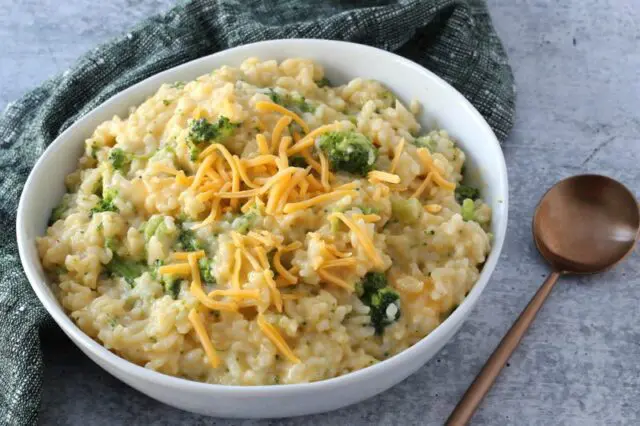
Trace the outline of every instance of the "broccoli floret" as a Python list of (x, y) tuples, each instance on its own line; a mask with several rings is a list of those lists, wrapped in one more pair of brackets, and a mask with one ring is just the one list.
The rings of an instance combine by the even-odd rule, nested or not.
[(396, 96), (389, 90), (385, 90), (381, 95), (382, 100), (391, 105), (395, 102), (396, 98)]
[(161, 259), (156, 259), (151, 273), (154, 279), (162, 283), (164, 288), (165, 294), (169, 294), (174, 300), (177, 300), (179, 295), (181, 284), (181, 280), (173, 275), (163, 275), (159, 273), (159, 268), (165, 264)]
[(284, 104), (284, 100), (283, 99), (273, 88), (269, 88), (269, 93), (268, 95), (271, 101), (274, 103), (282, 105)]
[(177, 81), (170, 85), (171, 88), (181, 89), (184, 88), (184, 87), (186, 83), (182, 81)]
[(108, 237), (106, 238), (105, 239), (105, 247), (109, 249), (113, 252), (117, 250), (119, 243), (118, 239), (114, 237)]
[(413, 142), (414, 145), (418, 147), (426, 148), (432, 153), (436, 152), (437, 150), (437, 143), (432, 137), (427, 135), (428, 136), (423, 136), (416, 138)]
[(115, 170), (124, 170), (128, 166), (132, 159), (131, 154), (127, 153), (120, 148), (112, 148), (109, 154), (109, 160), (112, 164)]
[(362, 213), (366, 215), (373, 214), (377, 214), (379, 213), (379, 209), (375, 207), (369, 206), (361, 205), (357, 207), (362, 211)]
[(372, 169), (377, 157), (377, 150), (369, 139), (365, 136), (359, 133), (352, 131), (337, 131), (326, 133), (320, 136), (317, 147), (326, 153), (333, 170), (347, 172), (362, 176), (364, 176)]
[(323, 78), (317, 81), (316, 80), (316, 85), (320, 88), (326, 87), (331, 85), (330, 81), (325, 77), (323, 77)]
[(197, 160), (200, 154), (201, 150), (198, 146), (193, 143), (194, 142), (189, 141), (188, 143), (190, 160), (194, 162)]
[(93, 159), (97, 159), (97, 155), (98, 151), (100, 148), (95, 141), (91, 141), (90, 146), (90, 154)]
[(134, 286), (134, 280), (143, 274), (148, 269), (147, 265), (136, 261), (124, 259), (118, 255), (114, 254), (111, 261), (105, 266), (106, 270), (113, 276), (123, 277), (129, 285)]
[(117, 207), (114, 203), (114, 199), (116, 198), (117, 194), (117, 190), (113, 189), (108, 190), (104, 191), (102, 199), (91, 209), (91, 214), (109, 211), (113, 212), (117, 212), (119, 211)]
[(203, 249), (203, 243), (200, 241), (192, 230), (182, 230), (178, 239), (178, 243), (184, 251), (197, 251)]
[(455, 191), (455, 195), (457, 202), (462, 203), (466, 199), (477, 200), (480, 196), (480, 192), (477, 188), (470, 186), (462, 184), (457, 184)]
[(240, 126), (240, 123), (232, 123), (227, 117), (221, 116), (217, 122), (213, 123), (204, 118), (198, 119), (191, 122), (190, 128), (187, 140), (191, 161), (196, 161), (202, 149), (202, 145), (206, 143), (217, 143), (222, 142), (233, 134), (236, 128)]
[(475, 203), (472, 199), (468, 198), (463, 201), (462, 206), (462, 216), (465, 221), (471, 221), (475, 220)]
[(386, 326), (390, 325), (399, 319), (400, 315), (400, 298), (397, 292), (387, 286), (373, 295), (371, 300), (370, 311), (371, 320), (377, 334), (382, 334)]
[(387, 281), (386, 277), (384, 273), (374, 272), (368, 272), (363, 278), (363, 279), (356, 284), (356, 292), (359, 297), (365, 304), (369, 305), (371, 295), (377, 291), (387, 286)]
[(174, 300), (177, 300), (179, 296), (181, 285), (181, 281), (173, 276), (170, 276), (163, 279), (165, 293), (170, 295)]
[(301, 156), (293, 156), (289, 158), (289, 165), (293, 167), (305, 168), (309, 165), (308, 164), (305, 158)]
[(369, 272), (363, 278), (356, 286), (356, 292), (362, 302), (370, 308), (370, 313), (371, 323), (378, 335), (382, 334), (385, 327), (391, 324), (399, 319), (401, 314), (400, 309), (400, 298), (397, 292), (388, 286), (386, 277), (383, 273)]
[(423, 208), (420, 202), (415, 198), (404, 199), (399, 197), (395, 197), (391, 199), (392, 215), (394, 218), (403, 223), (411, 225), (417, 222), (422, 214)]
[(216, 280), (212, 273), (213, 261), (206, 258), (202, 258), (198, 260), (198, 264), (202, 280), (208, 284), (216, 284)]
[(239, 123), (232, 123), (226, 116), (221, 116), (216, 123), (210, 123), (207, 119), (203, 118), (192, 121), (188, 137), (190, 141), (196, 144), (201, 144), (206, 142), (210, 143), (222, 141), (232, 135), (235, 130), (239, 125)]
[(53, 224), (57, 221), (63, 218), (64, 215), (69, 208), (69, 206), (72, 197), (71, 194), (65, 194), (62, 198), (61, 202), (57, 207), (52, 210), (49, 221), (49, 225)]
[(307, 102), (304, 96), (293, 94), (295, 95), (281, 95), (274, 90), (273, 88), (269, 88), (268, 95), (272, 102), (278, 104), (287, 108), (296, 110), (303, 113), (308, 112), (313, 113), (316, 108)]
[(307, 112), (311, 113), (315, 112), (315, 107), (309, 104), (306, 100), (304, 96), (289, 96), (288, 106), (289, 108), (296, 109), (301, 112)]
[(147, 221), (147, 222), (142, 225), (141, 230), (144, 233), (145, 241), (149, 241), (150, 239), (155, 233), (158, 227), (163, 221), (163, 216), (154, 216)]
[(242, 215), (238, 217), (232, 222), (232, 226), (234, 230), (241, 234), (246, 234), (249, 230), (254, 224), (258, 216), (258, 212), (253, 209)]

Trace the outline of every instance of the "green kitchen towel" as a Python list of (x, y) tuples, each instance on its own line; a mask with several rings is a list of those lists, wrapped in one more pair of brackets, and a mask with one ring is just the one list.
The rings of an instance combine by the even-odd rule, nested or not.
[(34, 163), (54, 138), (79, 118), (119, 91), (154, 74), (190, 60), (235, 46), (262, 40), (282, 38), (317, 38), (345, 40), (374, 46), (395, 52), (421, 64), (444, 78), (466, 96), (486, 118), (500, 140), (504, 140), (513, 124), (515, 91), (513, 78), (504, 49), (495, 33), (484, 0), (379, 0), (375, 1), (341, 0), (310, 1), (300, 0), (205, 0), (182, 3), (166, 13), (149, 18), (128, 33), (86, 54), (68, 71), (47, 81), (8, 107), (0, 118), (0, 231), (3, 236), (0, 248), (0, 424), (27, 424), (36, 422), (42, 381), (43, 364), (40, 346), (40, 332), (49, 334), (54, 324), (32, 291), (22, 270), (15, 239), (16, 208), (23, 185)]

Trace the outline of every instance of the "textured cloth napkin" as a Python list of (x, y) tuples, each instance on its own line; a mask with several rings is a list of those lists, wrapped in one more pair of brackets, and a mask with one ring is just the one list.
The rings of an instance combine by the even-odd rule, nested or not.
[(193, 59), (235, 46), (262, 40), (282, 38), (317, 38), (345, 40), (374, 46), (398, 53), (419, 63), (444, 78), (466, 96), (485, 117), (501, 141), (505, 139), (513, 123), (515, 92), (513, 78), (505, 52), (494, 30), (484, 0), (382, 0), (374, 1), (340, 0), (313, 1), (297, 0), (218, 0), (184, 2), (166, 13), (148, 19), (126, 34), (85, 55), (68, 71), (49, 80), (8, 107), (0, 118), (0, 236), (0, 350), (0, 424), (27, 424), (36, 422), (44, 367), (40, 346), (40, 334), (49, 335), (55, 326), (33, 293), (22, 270), (15, 239), (16, 208), (23, 185), (34, 163), (54, 138), (80, 117), (119, 91), (156, 73)]

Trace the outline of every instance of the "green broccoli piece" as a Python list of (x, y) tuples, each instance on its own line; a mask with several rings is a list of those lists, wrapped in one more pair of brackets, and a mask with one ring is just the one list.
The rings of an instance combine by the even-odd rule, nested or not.
[(194, 231), (190, 230), (182, 230), (178, 239), (178, 243), (182, 249), (182, 250), (187, 251), (197, 251), (203, 249), (203, 244), (196, 236)]
[(181, 287), (181, 280), (177, 279), (177, 278), (172, 276), (168, 276), (163, 279), (163, 284), (165, 293), (170, 295), (174, 300), (178, 299)]
[(364, 176), (372, 169), (377, 157), (377, 150), (369, 139), (365, 136), (359, 133), (352, 131), (335, 131), (323, 134), (318, 141), (318, 148), (326, 153), (333, 170), (347, 172), (358, 175)]
[(183, 87), (187, 84), (183, 81), (176, 81), (170, 85), (171, 88), (180, 89), (185, 88)]
[(273, 88), (269, 88), (269, 93), (268, 95), (271, 101), (274, 103), (282, 105), (285, 103), (282, 96), (277, 93)]
[(114, 253), (112, 259), (105, 267), (110, 275), (124, 278), (129, 285), (134, 286), (134, 280), (148, 270), (148, 266), (146, 264), (131, 260), (127, 260), (115, 254)]
[(156, 232), (161, 224), (164, 224), (164, 216), (152, 216), (147, 222), (142, 225), (141, 230), (143, 233), (147, 243)]
[(165, 294), (169, 294), (176, 301), (178, 298), (181, 286), (181, 280), (173, 275), (164, 275), (160, 274), (159, 269), (165, 263), (160, 259), (156, 259), (154, 263), (153, 268), (151, 272), (153, 279), (160, 282), (164, 288)]
[(190, 160), (194, 162), (197, 161), (198, 158), (200, 154), (201, 150), (198, 146), (189, 141), (188, 143)]
[(208, 284), (216, 284), (216, 280), (212, 273), (213, 261), (206, 258), (202, 258), (198, 260), (198, 264), (202, 280)]
[(368, 272), (363, 278), (362, 280), (357, 283), (355, 289), (358, 296), (366, 305), (370, 305), (370, 299), (372, 294), (381, 289), (387, 286), (387, 279), (384, 273), (374, 272)]
[(105, 239), (105, 247), (109, 249), (113, 252), (116, 252), (117, 248), (118, 248), (119, 242), (117, 238), (113, 237), (108, 237), (106, 238)]
[(215, 139), (217, 135), (217, 129), (215, 125), (204, 118), (200, 118), (202, 119), (193, 120), (191, 124), (188, 136), (189, 140), (195, 144), (205, 143)]
[(60, 204), (52, 210), (49, 221), (49, 226), (53, 224), (57, 221), (63, 218), (64, 214), (68, 211), (70, 202), (72, 198), (71, 194), (64, 194)]
[(303, 113), (307, 112), (311, 113), (315, 112), (315, 107), (309, 104), (306, 100), (304, 96), (290, 96), (287, 103), (289, 108), (295, 109)]
[(103, 189), (104, 191), (103, 179), (101, 175), (97, 180), (94, 185), (95, 185), (92, 191), (93, 194), (96, 195), (101, 198), (103, 197)]
[(294, 109), (301, 113), (308, 112), (312, 113), (315, 111), (315, 107), (309, 104), (306, 100), (304, 96), (298, 95), (281, 95), (272, 88), (268, 88), (268, 96), (272, 102), (280, 105), (290, 109)]
[(119, 148), (113, 148), (110, 152), (108, 157), (113, 166), (115, 170), (124, 170), (128, 166), (132, 159), (132, 155)]
[(329, 87), (331, 86), (331, 82), (325, 77), (323, 77), (323, 78), (317, 81), (316, 80), (316, 85), (320, 88), (326, 87), (329, 86)]
[(301, 156), (293, 156), (289, 158), (289, 165), (293, 167), (305, 168), (309, 166), (305, 158)]
[(357, 207), (362, 211), (362, 213), (366, 215), (373, 214), (377, 214), (379, 213), (379, 209), (375, 207), (361, 205)]
[(472, 199), (468, 198), (463, 201), (462, 206), (462, 216), (465, 221), (471, 221), (475, 220), (475, 203)]
[(110, 211), (111, 212), (117, 212), (119, 211), (117, 207), (114, 203), (114, 199), (116, 198), (118, 192), (114, 189), (109, 189), (105, 191), (104, 190), (102, 199), (91, 209), (91, 214)]
[(356, 293), (362, 302), (370, 308), (370, 313), (371, 323), (375, 330), (377, 335), (381, 335), (386, 327), (399, 319), (401, 314), (400, 307), (400, 298), (397, 292), (388, 286), (387, 278), (383, 273), (373, 272), (368, 272), (356, 286)]
[(91, 141), (90, 150), (91, 148), (90, 154), (93, 159), (97, 159), (97, 153), (100, 148), (95, 141)]
[(437, 152), (438, 145), (436, 141), (431, 138), (433, 137), (426, 135), (428, 136), (422, 136), (417, 138), (412, 142), (415, 146), (423, 148), (427, 148), (431, 153)]
[(457, 184), (455, 191), (455, 195), (456, 199), (459, 203), (463, 203), (465, 199), (477, 200), (480, 196), (480, 192), (477, 188), (470, 186), (462, 184)]
[(226, 116), (221, 116), (216, 123), (211, 123), (205, 118), (198, 119), (191, 122), (188, 138), (192, 143), (196, 144), (220, 142), (232, 135), (235, 130), (241, 124), (237, 123), (232, 123)]
[(254, 224), (258, 216), (258, 212), (253, 209), (242, 215), (238, 217), (232, 222), (232, 226), (238, 233), (242, 234), (246, 234), (249, 230)]
[(395, 102), (396, 98), (396, 96), (389, 90), (385, 90), (381, 95), (382, 100), (391, 105)]
[(404, 199), (399, 197), (395, 197), (391, 199), (392, 215), (395, 218), (399, 221), (411, 225), (417, 222), (422, 214), (423, 208), (420, 202), (415, 198)]

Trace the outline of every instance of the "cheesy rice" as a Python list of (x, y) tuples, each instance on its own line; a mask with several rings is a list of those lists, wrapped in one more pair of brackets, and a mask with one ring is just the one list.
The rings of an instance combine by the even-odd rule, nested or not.
[(490, 249), (490, 211), (475, 189), (461, 185), (465, 155), (442, 129), (423, 133), (415, 117), (420, 105), (414, 101), (409, 109), (379, 82), (360, 78), (333, 88), (319, 64), (303, 59), (261, 61), (250, 57), (237, 68), (225, 66), (187, 83), (166, 84), (123, 119), (116, 116), (100, 125), (87, 141), (77, 169), (66, 178), (68, 192), (52, 215), (50, 228), (37, 242), (40, 255), (64, 309), (84, 332), (124, 359), (159, 372), (202, 382), (236, 385), (288, 384), (318, 381), (362, 369), (412, 346), (438, 326), (469, 292)]

